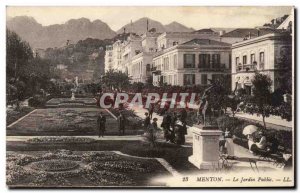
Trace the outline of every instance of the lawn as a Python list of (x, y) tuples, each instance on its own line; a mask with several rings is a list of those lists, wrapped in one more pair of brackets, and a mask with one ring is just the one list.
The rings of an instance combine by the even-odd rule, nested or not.
[(156, 159), (145, 159), (135, 158), (119, 155), (113, 152), (88, 152), (61, 150), (48, 152), (43, 151), (25, 152), (7, 152), (7, 171), (6, 176), (8, 186), (13, 187), (88, 187), (111, 186), (162, 186), (165, 184), (150, 181), (155, 177), (170, 176), (170, 174)]
[[(117, 121), (107, 112), (98, 108), (94, 108), (60, 108), (38, 109), (34, 112), (17, 123), (10, 127), (7, 127), (7, 135), (10, 136), (24, 135), (27, 136), (60, 136), (93, 135), (97, 135), (98, 133), (96, 125), (97, 121), (97, 117), (100, 111), (102, 111), (106, 117), (106, 135), (118, 135), (119, 133), (117, 126)], [(125, 135), (136, 135), (144, 133), (142, 129), (138, 128), (127, 127), (125, 131)]]
[(18, 110), (14, 109), (8, 109), (6, 112), (7, 117), (6, 118), (6, 124), (9, 125), (25, 115), (29, 113), (35, 109), (31, 107), (22, 107)]

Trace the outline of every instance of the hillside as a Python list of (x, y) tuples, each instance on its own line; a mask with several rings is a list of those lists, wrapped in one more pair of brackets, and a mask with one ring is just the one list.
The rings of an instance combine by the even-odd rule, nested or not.
[(12, 18), (8, 19), (7, 24), (7, 28), (19, 34), (21, 38), (30, 43), (33, 48), (39, 48), (60, 47), (65, 45), (68, 39), (70, 43), (75, 43), (86, 38), (107, 39), (113, 38), (116, 34), (107, 24), (99, 20), (91, 21), (85, 18), (76, 19), (72, 19), (68, 21), (63, 24), (58, 24), (46, 26), (43, 26), (37, 22), (34, 18), (25, 16), (19, 16)]

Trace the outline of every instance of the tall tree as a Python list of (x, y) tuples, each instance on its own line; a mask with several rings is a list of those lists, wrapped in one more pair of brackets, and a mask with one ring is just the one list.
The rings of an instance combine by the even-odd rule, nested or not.
[(130, 79), (126, 73), (118, 72), (117, 72), (113, 70), (109, 70), (109, 71), (105, 73), (105, 74), (102, 78), (102, 82), (103, 84), (111, 89), (118, 89), (116, 90), (121, 91), (125, 88), (130, 85)]
[(264, 74), (259, 73), (257, 72), (254, 77), (252, 81), (253, 87), (253, 93), (252, 102), (255, 104), (256, 108), (256, 112), (262, 116), (264, 126), (265, 130), (266, 128), (265, 118), (269, 116), (270, 112), (271, 96), (271, 88), (272, 82), (269, 76)]
[(30, 59), (34, 58), (33, 57), (33, 53), (31, 49), (29, 44), (26, 42), (21, 40), (21, 39), (15, 32), (8, 30), (6, 30), (6, 55), (7, 67), (6, 65), (7, 73), (7, 78), (13, 78), (16, 80), (22, 76), (22, 73), (20, 73), (21, 69), (27, 64), (29, 63)]

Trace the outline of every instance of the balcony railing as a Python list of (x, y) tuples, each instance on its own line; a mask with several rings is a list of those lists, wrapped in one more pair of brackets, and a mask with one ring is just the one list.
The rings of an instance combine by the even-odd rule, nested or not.
[(238, 72), (251, 72), (257, 70), (257, 64), (255, 63), (253, 64), (243, 64), (243, 65), (241, 64), (237, 65), (236, 70)]
[(158, 70), (157, 67), (153, 67), (149, 70), (153, 73), (156, 74), (160, 74), (161, 72), (161, 70)]
[(213, 66), (209, 67), (201, 67), (200, 65), (199, 70), (199, 72), (205, 72), (209, 71), (214, 72), (223, 72), (228, 71), (231, 69), (227, 69), (225, 64), (216, 64), (212, 67)]

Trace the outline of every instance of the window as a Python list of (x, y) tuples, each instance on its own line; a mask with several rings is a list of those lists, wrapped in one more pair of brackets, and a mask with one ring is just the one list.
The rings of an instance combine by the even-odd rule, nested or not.
[(199, 62), (198, 67), (201, 68), (210, 68), (210, 54), (200, 54), (199, 57)]
[(213, 54), (212, 57), (212, 68), (220, 68), (220, 54)]
[(236, 61), (235, 59), (236, 65), (239, 65), (240, 61), (239, 57), (236, 57)]
[(264, 69), (265, 58), (264, 53), (265, 52), (260, 52), (259, 56), (259, 60), (260, 68), (263, 69)]
[(174, 85), (177, 85), (177, 75), (174, 75)]
[(184, 68), (195, 68), (195, 54), (184, 54)]
[(146, 67), (146, 71), (150, 71), (150, 64), (147, 64)]
[(177, 54), (175, 54), (174, 56), (173, 54), (174, 67), (174, 69), (177, 69)]
[(232, 64), (231, 58), (231, 54), (229, 54), (229, 69), (233, 68), (232, 67), (232, 65), (231, 62)]
[(250, 61), (252, 65), (255, 61), (255, 54), (251, 54), (251, 61)]
[(201, 83), (202, 85), (206, 85), (207, 83), (207, 74), (202, 74), (201, 77)]
[(245, 54), (243, 57), (243, 64), (247, 64), (247, 56)]
[(169, 70), (169, 58), (168, 57), (164, 57), (163, 60), (164, 70)]
[(194, 85), (195, 83), (195, 74), (184, 74), (184, 85)]
[(172, 75), (169, 75), (168, 80), (168, 84), (172, 84), (172, 77), (173, 79)]

